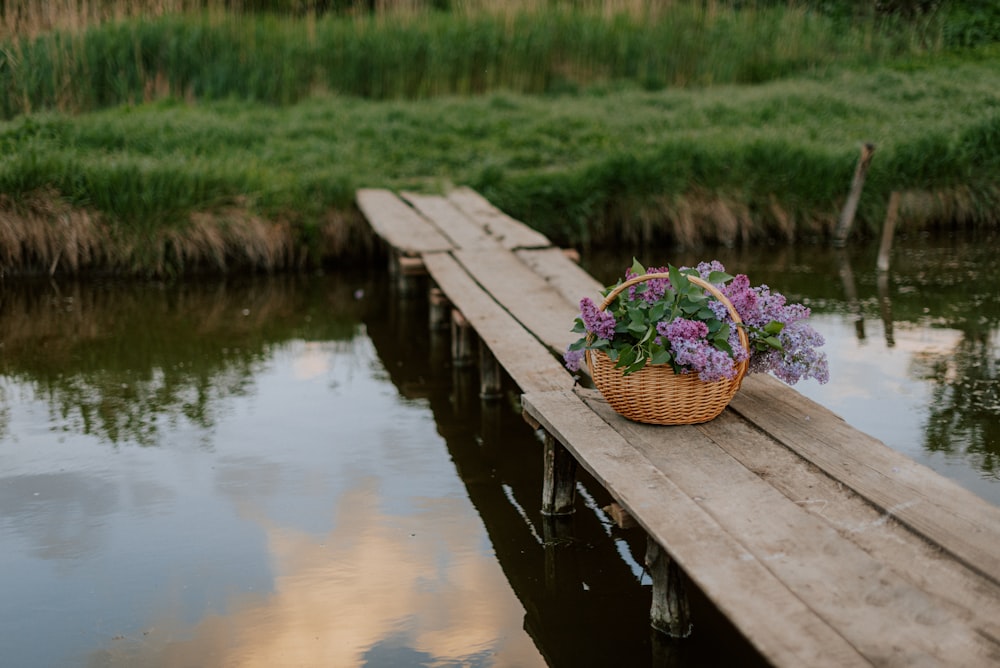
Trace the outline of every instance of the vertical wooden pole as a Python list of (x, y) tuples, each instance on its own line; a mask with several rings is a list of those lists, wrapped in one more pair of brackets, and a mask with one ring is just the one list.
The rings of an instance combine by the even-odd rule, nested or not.
[(886, 219), (883, 225), (881, 240), (877, 260), (877, 268), (879, 272), (884, 272), (888, 271), (890, 264), (890, 255), (893, 242), (894, 232), (898, 216), (899, 202), (900, 197), (898, 192), (894, 191), (890, 197)]
[(463, 315), (456, 309), (452, 309), (451, 314), (452, 354), (452, 362), (455, 367), (466, 367), (471, 366), (475, 363), (476, 349), (475, 332)]
[(866, 177), (875, 149), (875, 144), (866, 143), (862, 146), (861, 154), (852, 182), (851, 188), (838, 222), (833, 239), (833, 244), (838, 247), (844, 246), (849, 235)]
[(494, 400), (502, 397), (502, 371), (500, 365), (486, 344), (480, 339), (479, 346), (480, 398), (484, 400)]
[(652, 537), (647, 537), (647, 549), (644, 561), (651, 577), (653, 586), (650, 619), (653, 628), (673, 638), (685, 638), (691, 634), (693, 626), (691, 622), (689, 603), (684, 589), (682, 573), (677, 565)]
[(544, 449), (543, 460), (544, 464), (543, 483), (542, 514), (547, 515), (566, 515), (574, 512), (577, 462), (570, 452), (550, 434), (546, 432), (544, 438)]
[(397, 259), (397, 272), (395, 278), (399, 294), (403, 297), (412, 297), (420, 294), (426, 274), (426, 269), (421, 258), (419, 257), (404, 256), (400, 255)]
[(452, 305), (443, 291), (439, 288), (435, 286), (430, 288), (428, 293), (429, 313), (429, 326), (432, 331), (438, 331), (447, 329), (450, 325), (451, 321), (451, 313)]

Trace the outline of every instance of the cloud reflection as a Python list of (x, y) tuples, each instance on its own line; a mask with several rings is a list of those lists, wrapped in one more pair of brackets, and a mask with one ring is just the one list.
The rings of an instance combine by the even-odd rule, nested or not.
[(267, 594), (235, 595), (229, 600), (229, 614), (204, 618), (193, 627), (183, 628), (172, 613), (157, 621), (141, 639), (117, 639), (92, 657), (89, 666), (229, 666), (272, 668), (286, 666), (359, 666), (394, 655), (395, 661), (423, 665), (545, 665), (529, 637), (522, 629), (524, 611), (483, 539), (478, 547), (472, 538), (483, 533), (481, 523), (464, 498), (417, 498), (408, 515), (386, 515), (376, 478), (361, 479), (338, 500), (331, 532), (317, 535), (279, 525), (240, 501), (241, 513), (251, 514), (264, 529), (274, 577), (273, 590)]

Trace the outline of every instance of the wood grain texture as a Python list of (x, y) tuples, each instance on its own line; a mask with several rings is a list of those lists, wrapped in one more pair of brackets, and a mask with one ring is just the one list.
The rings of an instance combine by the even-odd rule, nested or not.
[[(733, 620), (739, 629), (767, 660), (778, 666), (869, 666), (873, 664), (806, 605), (760, 561), (701, 507), (701, 501), (685, 492), (570, 391), (526, 394), (522, 399), (525, 410), (577, 457), (578, 462), (589, 471), (669, 554), (725, 616)], [(675, 435), (681, 442), (695, 431), (693, 427), (674, 428)]]
[(423, 253), (450, 250), (453, 246), (452, 242), (411, 207), (390, 191), (381, 189), (363, 189), (356, 192), (356, 203), (376, 234), (402, 255), (418, 255)]
[(552, 245), (550, 240), (544, 235), (501, 211), (480, 194), (469, 188), (462, 187), (451, 191), (447, 196), (455, 205), (499, 242), (504, 248), (511, 250), (522, 248), (544, 248)]
[(574, 320), (579, 314), (578, 308), (574, 307), (542, 277), (532, 271), (514, 255), (505, 251), (457, 251), (453, 254), (481, 286), (511, 313), (522, 325), (533, 333), (555, 353), (562, 354), (568, 345), (580, 336), (570, 331)]
[(489, 234), (485, 230), (445, 197), (404, 192), (400, 195), (453, 243), (455, 248), (466, 249), (488, 249), (500, 247), (500, 242)]
[[(591, 399), (588, 405), (694, 500), (789, 589), (876, 665), (906, 666), (927, 665), (984, 665), (1000, 660), (1000, 647), (985, 639), (967, 620), (964, 608), (925, 591), (890, 569), (891, 559), (869, 553), (800, 506), (730, 455), (701, 429), (692, 429), (682, 441), (672, 437), (673, 430), (623, 420), (602, 401)], [(715, 432), (716, 439), (741, 438), (739, 431)]]
[(890, 515), (995, 583), (1000, 584), (1000, 509), (926, 467), (887, 447), (880, 441), (849, 426), (838, 416), (770, 376), (756, 375), (747, 378), (730, 407), (781, 443)]
[(572, 387), (575, 381), (555, 357), (472, 279), (462, 266), (448, 254), (439, 253), (424, 255), (425, 264), (431, 277), (476, 330), (482, 340), (522, 391), (546, 390)]

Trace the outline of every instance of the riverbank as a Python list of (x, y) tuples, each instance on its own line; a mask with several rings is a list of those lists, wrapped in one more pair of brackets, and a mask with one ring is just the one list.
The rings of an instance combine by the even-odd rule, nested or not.
[[(122, 85), (123, 99), (87, 110), (57, 104), (0, 123), (0, 270), (3, 274), (105, 272), (165, 275), (238, 269), (285, 270), (364, 256), (371, 249), (352, 200), (357, 187), (382, 187), (434, 191), (458, 184), (473, 186), (501, 208), (563, 244), (584, 245), (607, 242), (733, 245), (826, 238), (839, 215), (863, 142), (877, 145), (855, 225), (857, 237), (872, 237), (882, 223), (890, 193), (902, 192), (902, 229), (954, 226), (995, 228), (1000, 219), (1000, 48), (988, 46), (956, 52), (894, 39), (896, 52), (867, 32), (876, 47), (829, 62), (806, 58), (794, 69), (770, 69), (765, 81), (718, 83), (726, 52), (734, 62), (750, 53), (738, 46), (700, 54), (701, 79), (686, 87), (675, 81), (656, 86), (634, 73), (599, 77), (577, 62), (558, 86), (533, 92), (494, 82), (482, 90), (437, 91), (409, 99), (391, 95), (363, 97), (331, 86), (308, 86), (300, 96), (274, 97), (235, 91), (218, 98), (149, 71), (139, 94)], [(774, 28), (766, 53), (782, 54), (782, 38), (806, 24), (764, 24)], [(280, 52), (264, 51), (256, 67), (282, 60), (288, 77), (297, 71)], [(250, 33), (265, 41), (268, 26), (297, 25), (264, 17)], [(371, 63), (360, 72), (392, 72), (385, 64)], [(381, 37), (381, 45), (400, 33), (387, 30)], [(447, 81), (444, 68), (427, 81)], [(117, 31), (144, 26), (125, 23)]]

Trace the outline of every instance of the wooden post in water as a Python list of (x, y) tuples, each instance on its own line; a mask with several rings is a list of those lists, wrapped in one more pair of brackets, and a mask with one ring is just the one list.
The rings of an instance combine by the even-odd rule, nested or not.
[(861, 154), (852, 182), (851, 188), (838, 222), (833, 239), (834, 246), (840, 247), (844, 246), (849, 235), (866, 177), (875, 149), (875, 144), (865, 143), (862, 147)]
[(480, 339), (479, 346), (480, 398), (484, 400), (494, 400), (502, 397), (502, 368), (486, 344)]
[(439, 287), (435, 286), (430, 288), (428, 295), (429, 311), (429, 326), (432, 331), (438, 331), (447, 329), (450, 326), (452, 305), (443, 291)]
[(678, 566), (651, 536), (647, 536), (647, 549), (645, 557), (645, 563), (652, 579), (652, 597), (650, 620), (653, 628), (673, 638), (686, 638), (692, 633), (689, 604), (683, 585), (683, 576)]
[(888, 271), (890, 264), (890, 255), (892, 247), (895, 227), (897, 222), (900, 196), (898, 192), (894, 190), (890, 197), (886, 219), (883, 225), (881, 240), (877, 260), (877, 268), (879, 272), (884, 272)]
[(396, 266), (397, 272), (395, 278), (399, 293), (402, 297), (411, 297), (419, 294), (424, 280), (426, 276), (426, 270), (422, 258), (418, 257), (400, 255), (397, 259)]
[(543, 486), (542, 515), (566, 515), (574, 512), (577, 462), (571, 453), (549, 433), (545, 432), (544, 436), (543, 471)]
[(453, 309), (451, 313), (452, 355), (453, 365), (458, 368), (471, 366), (475, 363), (476, 353), (476, 335), (474, 330), (459, 310)]

